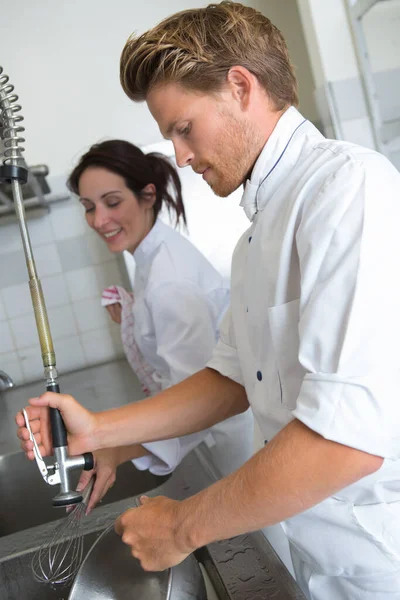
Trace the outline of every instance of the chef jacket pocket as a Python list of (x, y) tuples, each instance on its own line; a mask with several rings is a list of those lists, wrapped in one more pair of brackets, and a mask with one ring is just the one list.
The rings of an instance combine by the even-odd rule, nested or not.
[(392, 567), (396, 570), (400, 569), (400, 501), (395, 502), (360, 505), (353, 505), (353, 516), (358, 527), (363, 536), (371, 542), (371, 555), (374, 551), (373, 562), (371, 559), (371, 572), (378, 573), (387, 569), (388, 565)]
[(291, 410), (295, 409), (297, 400), (302, 382), (306, 371), (301, 365), (298, 360), (299, 348), (299, 299), (280, 305), (268, 308), (268, 315), (271, 335), (275, 357), (281, 389), (281, 400), (283, 405)]

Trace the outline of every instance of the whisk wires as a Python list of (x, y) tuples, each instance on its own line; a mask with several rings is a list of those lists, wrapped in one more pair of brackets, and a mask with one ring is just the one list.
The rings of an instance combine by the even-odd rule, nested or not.
[(68, 584), (76, 575), (81, 565), (83, 558), (83, 537), (80, 533), (80, 524), (86, 510), (88, 500), (90, 496), (93, 486), (94, 478), (92, 477), (84, 492), (82, 502), (76, 505), (62, 521), (56, 526), (50, 539), (40, 546), (33, 556), (31, 564), (32, 571), (36, 580), (40, 582), (60, 586)]

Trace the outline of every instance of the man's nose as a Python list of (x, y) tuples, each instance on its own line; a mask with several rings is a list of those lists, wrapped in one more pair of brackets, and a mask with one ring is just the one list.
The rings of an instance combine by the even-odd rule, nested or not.
[(177, 164), (179, 167), (183, 167), (187, 166), (191, 164), (194, 158), (194, 154), (188, 147), (188, 146), (180, 141), (173, 142), (174, 146), (175, 155)]

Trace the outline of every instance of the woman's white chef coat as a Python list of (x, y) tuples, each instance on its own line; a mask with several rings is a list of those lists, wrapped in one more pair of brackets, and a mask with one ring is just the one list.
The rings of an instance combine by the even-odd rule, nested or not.
[(221, 326), (221, 338), (208, 365), (245, 386), (256, 420), (268, 441), (294, 417), (327, 439), (385, 458), (381, 469), (285, 523), (298, 581), (311, 600), (400, 600), (400, 173), (382, 155), (346, 142), (327, 140), (293, 107), (283, 114), (262, 152), (245, 187), (242, 204), (252, 224), (239, 241), (233, 257), (230, 308)]
[[(158, 219), (156, 223), (134, 253), (136, 265), (134, 287), (135, 301), (133, 306), (134, 318), (134, 338), (144, 358), (156, 370), (159, 383), (164, 390), (205, 367), (217, 342), (219, 325), (229, 303), (229, 289), (221, 276), (199, 251), (182, 235)], [(246, 413), (231, 418), (205, 431), (173, 439), (143, 444), (152, 454), (132, 461), (141, 470), (147, 469), (156, 474), (166, 474), (171, 472), (188, 452), (204, 440), (222, 474), (226, 475), (238, 468), (251, 457), (253, 450), (253, 419), (250, 408)]]

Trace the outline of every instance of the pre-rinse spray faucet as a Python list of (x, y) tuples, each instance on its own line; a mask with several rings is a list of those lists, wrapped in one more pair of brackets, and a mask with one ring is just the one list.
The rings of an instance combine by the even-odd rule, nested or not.
[[(24, 149), (21, 145), (25, 140), (20, 134), (25, 130), (20, 124), (23, 119), (20, 105), (16, 104), (18, 97), (14, 92), (14, 86), (9, 83), (9, 79), (0, 65), (0, 134), (4, 147), (3, 163), (0, 167), (0, 181), (10, 182), (21, 235), (29, 278), (29, 285), (41, 349), (47, 391), (60, 393), (55, 355), (41, 283), (37, 275), (28, 229), (26, 224), (25, 213), (22, 197), (21, 184), (26, 183), (28, 174), (22, 154)], [(50, 408), (50, 417), (55, 461), (53, 465), (47, 465), (43, 460), (31, 430), (27, 416), (24, 410), (25, 421), (34, 445), (34, 453), (38, 467), (45, 481), (50, 485), (61, 484), (61, 490), (53, 499), (53, 506), (64, 506), (82, 501), (82, 494), (71, 489), (69, 473), (78, 468), (93, 469), (93, 455), (89, 453), (75, 457), (68, 457), (67, 432), (59, 410)]]

